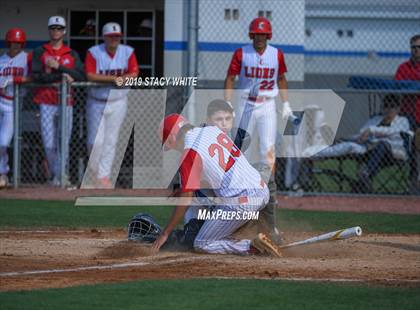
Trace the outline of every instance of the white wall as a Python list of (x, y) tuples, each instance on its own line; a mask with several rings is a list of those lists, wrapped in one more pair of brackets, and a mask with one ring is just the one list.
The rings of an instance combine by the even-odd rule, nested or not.
[[(187, 21), (188, 11), (187, 2), (184, 0), (166, 0), (164, 7), (165, 16), (164, 25), (164, 41), (167, 42), (179, 42), (177, 43), (187, 42), (188, 36)], [(164, 76), (187, 76), (187, 55), (186, 50), (172, 50), (164, 49)]]
[[(305, 39), (305, 51), (341, 52), (362, 52), (369, 53), (368, 57), (343, 56), (343, 57), (323, 55), (313, 56), (307, 54), (305, 57), (305, 73), (351, 74), (386, 75), (393, 75), (398, 65), (408, 57), (402, 55), (398, 57), (381, 57), (381, 53), (409, 53), (409, 39), (414, 35), (420, 33), (420, 24), (419, 20), (412, 19), (380, 18), (367, 18), (363, 19), (359, 18), (306, 18), (306, 29), (311, 30), (311, 35)], [(347, 30), (349, 29), (353, 30), (353, 38), (345, 36), (341, 38), (337, 36), (337, 29)]]

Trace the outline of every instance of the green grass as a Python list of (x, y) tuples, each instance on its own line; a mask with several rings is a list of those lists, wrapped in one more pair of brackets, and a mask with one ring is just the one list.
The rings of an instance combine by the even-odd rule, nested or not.
[(190, 280), (152, 280), (115, 284), (107, 284), (59, 289), (0, 293), (0, 299), (1, 309), (24, 309), (39, 310), (58, 309), (62, 310), (71, 309), (87, 309), (91, 310), (116, 309), (223, 309), (359, 309), (418, 309), (420, 305), (420, 292), (418, 288), (407, 288), (373, 287), (357, 285), (293, 282), (269, 280), (239, 280), (194, 279)]
[[(374, 192), (378, 194), (394, 193), (394, 194), (407, 192), (406, 184), (398, 181), (401, 179), (409, 179), (409, 170), (402, 171), (396, 166), (391, 166), (380, 169), (379, 173), (373, 178), (373, 184)], [(324, 174), (317, 174), (313, 177), (319, 182), (321, 188), (316, 188), (316, 190), (327, 192), (338, 192), (347, 193), (351, 192), (351, 186), (346, 182), (342, 182), (342, 190), (339, 186), (337, 179), (334, 183), (331, 176)], [(355, 180), (357, 180), (359, 166), (355, 160), (344, 160), (342, 163), (342, 170), (343, 174)], [(336, 171), (339, 171), (339, 165), (340, 161), (335, 159), (328, 159), (330, 160), (316, 161), (314, 167), (320, 169), (328, 169)], [(388, 180), (385, 186), (385, 190), (380, 188), (384, 180)]]
[(26, 228), (30, 229), (36, 227), (40, 228), (53, 227), (79, 228), (84, 227), (92, 228), (97, 227), (122, 228), (126, 226), (131, 218), (138, 212), (145, 212), (153, 215), (157, 221), (161, 223), (167, 219), (171, 212), (171, 208), (165, 207), (135, 207), (127, 206), (75, 207), (73, 202), (67, 201), (41, 201), (19, 200), (0, 200), (0, 227), (13, 227)]
[[(0, 200), (0, 229), (27, 229), (60, 227), (69, 228), (125, 228), (132, 216), (139, 212), (144, 212), (152, 215), (160, 224), (164, 225), (172, 212), (172, 208), (160, 206), (146, 207), (118, 206), (111, 206), (101, 207), (97, 206), (81, 207), (75, 207), (73, 202), (57, 201)], [(314, 231), (329, 231), (354, 226), (361, 226), (365, 232), (376, 233), (420, 233), (420, 215), (406, 215), (371, 213), (333, 212), (294, 210), (278, 210), (279, 226), (281, 230)]]
[(344, 212), (289, 210), (280, 210), (278, 217), (280, 221), (280, 229), (287, 228), (287, 230), (308, 231), (314, 230), (317, 231), (329, 231), (356, 226), (361, 226), (365, 233), (420, 233), (420, 215), (406, 215), (379, 213), (362, 213)]

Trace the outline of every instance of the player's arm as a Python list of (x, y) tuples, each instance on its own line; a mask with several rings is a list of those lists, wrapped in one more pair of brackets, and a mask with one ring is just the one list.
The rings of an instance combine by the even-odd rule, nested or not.
[(283, 103), (288, 101), (288, 85), (287, 80), (285, 74), (281, 74), (278, 78), (278, 85), (280, 97)]
[(285, 73), (287, 72), (287, 69), (282, 51), (278, 50), (278, 75), (277, 82), (279, 90), (279, 92), (282, 104), (282, 118), (287, 120), (289, 116), (293, 115), (293, 111), (291, 110), (290, 105), (288, 101), (288, 85)]
[(123, 77), (126, 78), (134, 78), (138, 76), (139, 74), (139, 67), (137, 59), (135, 53), (133, 52), (130, 56), (128, 62), (128, 68), (127, 73), (125, 73)]
[(277, 81), (280, 95), (282, 102), (288, 102), (288, 85), (286, 77), (287, 68), (285, 63), (283, 51), (278, 50), (278, 77)]
[(74, 68), (68, 68), (60, 64), (57, 70), (62, 73), (65, 73), (69, 75), (76, 81), (84, 81), (86, 80), (86, 76), (84, 72), (83, 63), (82, 63), (78, 54), (78, 53), (72, 49), (71, 54), (74, 59), (75, 64)]
[(50, 83), (57, 82), (61, 81), (61, 73), (57, 72), (46, 73), (44, 70), (43, 65), (41, 58), (43, 53), (44, 53), (44, 49), (42, 47), (38, 47), (40, 48), (36, 48), (33, 52), (32, 63), (32, 77), (35, 82), (40, 83)]
[(185, 193), (181, 193), (180, 197), (185, 201), (185, 205), (179, 206), (177, 206), (173, 212), (169, 221), (162, 233), (157, 240), (153, 243), (152, 247), (152, 251), (156, 252), (164, 245), (167, 240), (171, 232), (174, 230), (178, 223), (183, 217), (186, 211), (189, 207), (191, 203), (193, 194), (193, 192), (183, 192)]
[(227, 101), (231, 102), (232, 100), (232, 95), (234, 87), (235, 79), (236, 76), (234, 75), (227, 75), (224, 84), (224, 99)]
[(232, 57), (230, 65), (228, 69), (227, 74), (224, 85), (224, 98), (225, 100), (230, 102), (232, 101), (232, 97), (235, 81), (235, 77), (240, 74), (242, 63), (242, 48), (240, 48), (235, 51)]
[(32, 73), (32, 52), (27, 54), (27, 61), (28, 71), (26, 76), (18, 76), (14, 77), (14, 81), (13, 82), (17, 84), (28, 83), (32, 82), (32, 80), (33, 80), (31, 75)]
[(115, 83), (117, 76), (109, 75), (105, 75), (93, 73), (87, 73), (86, 76), (87, 76), (87, 80), (93, 82), (111, 83)]
[(191, 203), (194, 191), (200, 189), (201, 181), (201, 175), (203, 167), (202, 159), (198, 153), (191, 149), (186, 149), (182, 155), (180, 169), (179, 169), (181, 180), (181, 192), (180, 197), (183, 198), (184, 204), (181, 206), (177, 206), (172, 215), (166, 227), (160, 237), (154, 243), (152, 248), (155, 252), (159, 250), (161, 246), (165, 243), (169, 235), (183, 216)]
[(92, 82), (107, 83), (115, 83), (117, 77), (112, 75), (105, 75), (96, 73), (96, 60), (90, 52), (89, 51), (86, 53), (85, 64), (85, 69), (87, 80)]

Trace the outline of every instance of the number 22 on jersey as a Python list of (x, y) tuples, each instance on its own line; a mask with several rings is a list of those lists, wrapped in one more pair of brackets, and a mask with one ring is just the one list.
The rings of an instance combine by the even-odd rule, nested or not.
[[(215, 143), (211, 144), (208, 149), (209, 155), (213, 158), (217, 152), (218, 157), (219, 165), (226, 173), (233, 166), (236, 160), (235, 158), (239, 157), (241, 154), (240, 150), (237, 147), (228, 136), (224, 133), (220, 133), (217, 137), (217, 144)], [(228, 158), (226, 163), (225, 157), (223, 147), (229, 152)]]

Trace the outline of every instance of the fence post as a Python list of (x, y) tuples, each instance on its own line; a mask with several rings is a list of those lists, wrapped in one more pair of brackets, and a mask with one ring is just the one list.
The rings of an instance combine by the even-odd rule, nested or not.
[(68, 146), (67, 145), (67, 94), (68, 86), (66, 77), (62, 74), (62, 81), (60, 85), (60, 106), (61, 104), (60, 122), (61, 126), (60, 131), (61, 140), (60, 138), (60, 150), (61, 148), (60, 157), (60, 184), (61, 188), (65, 188), (66, 184), (67, 177), (66, 167)]
[[(189, 0), (188, 3), (188, 76), (192, 77), (197, 75), (197, 68), (198, 46), (198, 29), (199, 31), (198, 20), (199, 16), (198, 12), (199, 0)], [(191, 100), (187, 114), (188, 119), (193, 123), (195, 118), (195, 99), (191, 95), (193, 91), (193, 87), (188, 85), (187, 94), (187, 100)]]
[(13, 117), (14, 115), (14, 121), (13, 119), (14, 127), (13, 160), (13, 186), (15, 189), (18, 188), (20, 181), (20, 124), (20, 108), (19, 99), (20, 89), (20, 85), (15, 83), (14, 86), (14, 96), (13, 100), (14, 112)]

